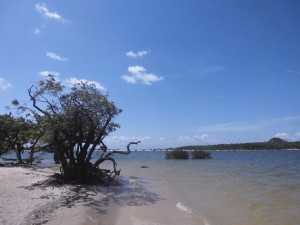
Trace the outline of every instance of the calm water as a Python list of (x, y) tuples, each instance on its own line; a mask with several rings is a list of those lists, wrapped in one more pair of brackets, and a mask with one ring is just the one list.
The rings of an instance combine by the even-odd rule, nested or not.
[[(300, 151), (230, 151), (226, 152), (220, 151), (212, 153), (213, 159), (209, 160), (164, 160), (164, 152), (135, 152), (129, 156), (121, 156), (118, 161), (124, 175), (131, 175), (144, 177), (146, 179), (155, 181), (169, 190), (170, 190), (178, 208), (186, 212), (199, 219), (199, 224), (212, 225), (300, 225)], [(148, 166), (149, 168), (144, 169), (140, 166)]]
[[(134, 152), (129, 155), (124, 155), (114, 156), (117, 160), (119, 168), (122, 168), (121, 174), (124, 178), (137, 177), (145, 181), (143, 184), (147, 190), (147, 184), (155, 182), (155, 185), (162, 187), (162, 189), (167, 190), (170, 195), (166, 196), (161, 196), (164, 201), (171, 201), (170, 207), (173, 207), (200, 221), (199, 224), (210, 225), (300, 225), (300, 151), (217, 151), (212, 153), (213, 160), (164, 160), (165, 152)], [(52, 156), (45, 155), (46, 161), (48, 165), (52, 163)], [(103, 166), (108, 168), (110, 164), (103, 164)], [(146, 166), (150, 168), (141, 168), (141, 166)]]

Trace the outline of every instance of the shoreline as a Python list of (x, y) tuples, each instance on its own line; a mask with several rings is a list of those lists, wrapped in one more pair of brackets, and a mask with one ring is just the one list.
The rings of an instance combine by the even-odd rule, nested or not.
[(2, 167), (0, 170), (0, 200), (6, 204), (1, 204), (0, 209), (0, 224), (9, 225), (55, 225), (59, 224), (70, 225), (121, 225), (144, 224), (172, 224), (176, 225), (187, 224), (187, 225), (206, 224), (195, 220), (190, 212), (177, 198), (175, 194), (164, 188), (159, 184), (154, 181), (144, 179), (143, 176), (139, 177), (135, 176), (121, 176), (119, 184), (108, 187), (77, 185), (73, 186), (69, 185), (57, 186), (53, 187), (44, 183), (55, 171), (50, 168), (41, 169), (17, 167)]
[(77, 185), (78, 186), (64, 185), (55, 187), (47, 184), (43, 184), (55, 171), (50, 168), (37, 169), (33, 168), (15, 167), (0, 167), (0, 198), (3, 203), (6, 203), (0, 205), (0, 224), (7, 225), (39, 225), (43, 224), (48, 225), (62, 224), (66, 225), (70, 224), (75, 225), (86, 225), (99, 224), (94, 220), (90, 214), (91, 209), (93, 209), (101, 199), (99, 196), (99, 188), (83, 186)]

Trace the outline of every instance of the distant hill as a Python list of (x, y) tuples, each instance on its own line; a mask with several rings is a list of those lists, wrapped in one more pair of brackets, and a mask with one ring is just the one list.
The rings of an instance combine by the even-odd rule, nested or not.
[(287, 143), (287, 141), (278, 137), (274, 137), (272, 138), (267, 142), (272, 143), (280, 143), (278, 144), (283, 143)]
[(274, 137), (275, 138), (271, 138), (268, 142), (261, 142), (245, 143), (227, 144), (207, 145), (206, 145), (183, 146), (175, 149), (188, 150), (276, 150), (295, 149), (299, 149), (300, 151), (300, 142), (288, 142), (285, 140), (280, 138)]

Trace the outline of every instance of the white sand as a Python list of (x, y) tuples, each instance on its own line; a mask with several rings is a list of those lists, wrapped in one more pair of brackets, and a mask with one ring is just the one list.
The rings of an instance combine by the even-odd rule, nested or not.
[(87, 186), (82, 186), (78, 185), (74, 186), (54, 187), (49, 185), (36, 185), (44, 182), (55, 172), (50, 169), (37, 169), (17, 167), (0, 167), (0, 225), (38, 225), (42, 224), (49, 225), (108, 225), (114, 223), (116, 208), (110, 211), (108, 202), (104, 194), (101, 195), (100, 188)]
[(52, 189), (51, 187), (47, 188), (35, 187), (33, 185), (46, 179), (52, 172), (50, 169), (36, 170), (18, 167), (10, 168), (0, 167), (0, 197), (1, 201), (0, 208), (0, 224), (10, 225), (29, 224), (39, 221), (47, 220), (47, 218), (43, 218), (40, 211), (46, 210), (45, 206), (51, 202), (57, 201), (60, 197), (62, 190), (58, 188)]
[[(20, 225), (43, 224), (45, 223), (50, 225), (59, 224), (71, 225), (82, 224), (94, 224), (85, 222), (91, 220), (85, 211), (89, 208), (79, 201), (73, 205), (71, 201), (76, 202), (77, 193), (71, 190), (71, 187), (54, 187), (42, 185), (33, 185), (45, 181), (50, 175), (54, 173), (52, 169), (39, 169), (37, 170), (29, 168), (13, 167), (0, 167), (0, 198), (1, 202), (0, 207), (0, 225)], [(91, 195), (88, 196), (92, 199)]]
[(123, 177), (123, 187), (118, 186), (107, 188), (101, 188), (85, 186), (75, 186), (53, 187), (50, 186), (32, 185), (44, 181), (54, 172), (50, 169), (41, 169), (37, 170), (26, 168), (10, 168), (0, 167), (0, 225), (38, 225), (42, 224), (49, 225), (149, 225), (197, 225), (206, 224), (204, 220), (195, 219), (192, 212), (178, 201), (177, 196), (159, 184), (136, 177)]

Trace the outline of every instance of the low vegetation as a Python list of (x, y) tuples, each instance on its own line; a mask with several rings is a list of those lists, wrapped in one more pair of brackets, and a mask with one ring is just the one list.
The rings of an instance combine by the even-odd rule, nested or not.
[(211, 152), (203, 151), (198, 150), (190, 152), (189, 151), (185, 151), (177, 149), (174, 150), (165, 152), (165, 158), (168, 159), (189, 159), (191, 155), (192, 160), (193, 159), (210, 159), (211, 157)]
[(188, 159), (189, 157), (189, 153), (188, 151), (178, 150), (173, 150), (171, 151), (166, 151), (165, 156), (166, 159)]
[(191, 153), (192, 159), (211, 159), (211, 152), (198, 150), (193, 151)]

